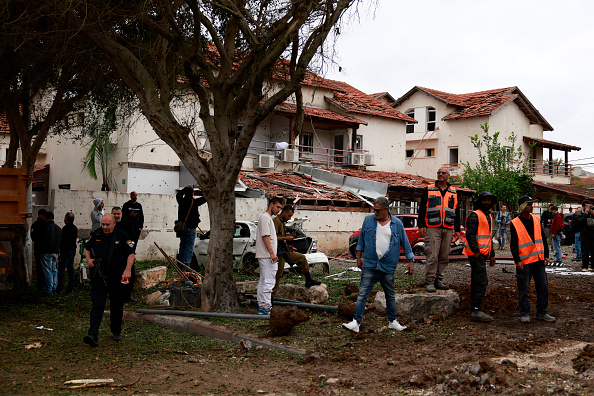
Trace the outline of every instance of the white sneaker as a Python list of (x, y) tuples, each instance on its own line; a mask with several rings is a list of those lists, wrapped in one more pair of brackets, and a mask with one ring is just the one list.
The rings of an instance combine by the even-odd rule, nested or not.
[(343, 323), (342, 326), (344, 328), (355, 333), (358, 333), (359, 331), (359, 324), (354, 318), (351, 322), (347, 323)]
[(398, 331), (402, 331), (406, 329), (407, 328), (406, 326), (402, 326), (397, 320), (393, 320), (395, 321), (390, 322), (388, 326), (388, 329), (393, 329)]

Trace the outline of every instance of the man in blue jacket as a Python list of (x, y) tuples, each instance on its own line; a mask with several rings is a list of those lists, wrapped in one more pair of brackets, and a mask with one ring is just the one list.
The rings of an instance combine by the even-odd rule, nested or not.
[(389, 322), (388, 328), (400, 331), (406, 329), (397, 320), (394, 284), (394, 275), (399, 259), (401, 245), (409, 262), (408, 267), (408, 274), (413, 276), (414, 270), (413, 259), (414, 255), (404, 229), (402, 222), (389, 212), (389, 200), (385, 197), (378, 197), (374, 203), (374, 214), (365, 217), (356, 249), (357, 266), (362, 269), (360, 286), (353, 321), (342, 325), (346, 329), (358, 333), (360, 324), (365, 310), (366, 301), (374, 285), (379, 281), (385, 294), (386, 300), (386, 309)]

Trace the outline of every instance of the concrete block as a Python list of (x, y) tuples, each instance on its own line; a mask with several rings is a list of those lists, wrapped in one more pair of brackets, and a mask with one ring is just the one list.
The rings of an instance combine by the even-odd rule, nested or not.
[(452, 315), (458, 311), (460, 303), (459, 295), (454, 290), (448, 290), (444, 291), (439, 291), (435, 293), (420, 292), (415, 294), (396, 294), (396, 308), (398, 316), (414, 319), (425, 318), (430, 318), (434, 315), (444, 313), (447, 315)]
[(247, 281), (243, 282), (238, 282), (236, 283), (237, 293), (239, 293), (256, 292), (258, 281)]
[(194, 333), (202, 335), (213, 338), (229, 341), (233, 340), (233, 332), (223, 327), (219, 326), (215, 326), (202, 321), (197, 321), (191, 320), (188, 325), (188, 332)]
[(147, 289), (158, 284), (166, 279), (167, 268), (164, 266), (160, 266), (137, 272), (136, 276), (134, 288), (137, 289)]
[(309, 288), (309, 293), (310, 297), (309, 302), (315, 304), (324, 304), (328, 301), (329, 297), (327, 289), (327, 285), (322, 283), (321, 285), (313, 286)]
[(189, 319), (185, 317), (173, 316), (155, 315), (154, 320), (154, 324), (174, 329), (180, 331), (188, 331), (188, 323)]
[[(378, 292), (377, 291), (374, 302), (375, 312), (379, 315), (386, 315), (386, 302), (385, 293), (382, 291)], [(398, 312), (397, 310), (398, 314), (401, 314)]]

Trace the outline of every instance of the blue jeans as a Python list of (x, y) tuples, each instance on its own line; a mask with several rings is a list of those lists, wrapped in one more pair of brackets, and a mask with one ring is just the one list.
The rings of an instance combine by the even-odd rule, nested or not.
[(75, 281), (74, 258), (77, 250), (71, 250), (69, 251), (63, 251), (60, 253), (60, 257), (58, 265), (58, 276), (56, 293), (59, 294), (62, 292), (64, 287), (65, 273), (67, 270), (69, 283), (66, 292), (72, 292), (74, 288)]
[(528, 291), (531, 278), (534, 278), (537, 299), (536, 302), (537, 314), (546, 314), (548, 305), (548, 282), (543, 260), (532, 264), (525, 265), (522, 270), (516, 269), (516, 275), (519, 297), (520, 314), (523, 316), (529, 316), (530, 312), (530, 301), (528, 295)]
[(192, 229), (189, 229), (182, 233), (180, 237), (179, 260), (183, 263), (189, 267), (191, 263), (192, 259), (193, 250), (196, 236), (196, 228)]
[(561, 245), (560, 246), (561, 240), (561, 236), (560, 234), (556, 234), (552, 239), (552, 243), (555, 254), (556, 263), (557, 262), (562, 262), (562, 258)]
[(396, 309), (394, 283), (394, 273), (386, 273), (381, 271), (363, 267), (361, 277), (360, 286), (355, 309), (354, 318), (360, 324), (364, 313), (367, 299), (371, 292), (374, 285), (379, 281), (384, 291), (386, 300), (386, 306), (387, 316), (390, 322), (391, 322), (397, 319)]
[(502, 228), (499, 230), (500, 236), (500, 247), (498, 248), (502, 249), (505, 245), (507, 234), (507, 228)]
[(581, 234), (580, 232), (576, 232), (575, 235), (575, 239), (574, 244), (576, 252), (576, 258), (579, 259), (582, 257), (581, 247), (581, 243), (580, 238), (581, 240)]
[(54, 295), (56, 290), (57, 284), (57, 265), (58, 253), (48, 253), (46, 254), (40, 254), (41, 258), (44, 276), (45, 280), (45, 284), (44, 293), (48, 295)]

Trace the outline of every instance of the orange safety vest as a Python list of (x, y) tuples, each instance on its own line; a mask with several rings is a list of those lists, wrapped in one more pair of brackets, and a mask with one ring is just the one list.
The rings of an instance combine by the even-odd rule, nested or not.
[[(484, 212), (480, 210), (476, 210), (470, 213), (476, 213), (479, 221), (478, 225), (478, 229), (477, 233), (476, 238), (480, 253), (486, 256), (490, 256), (491, 252), (492, 244), (492, 221), (490, 225)], [(463, 254), (470, 256), (474, 256), (475, 254), (470, 248), (468, 241), (468, 235), (466, 235), (466, 240), (464, 245)]]
[(428, 191), (426, 215), (426, 223), (427, 227), (442, 227), (453, 229), (456, 214), (455, 211), (458, 204), (456, 189), (450, 185), (442, 198), (440, 189), (434, 183), (428, 186)]
[(525, 265), (537, 262), (544, 259), (544, 246), (542, 238), (541, 225), (539, 220), (536, 216), (531, 215), (534, 225), (534, 242), (531, 238), (523, 224), (518, 216), (510, 222), (514, 225), (518, 238), (518, 252), (522, 264)]

